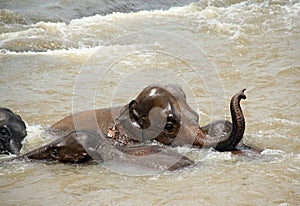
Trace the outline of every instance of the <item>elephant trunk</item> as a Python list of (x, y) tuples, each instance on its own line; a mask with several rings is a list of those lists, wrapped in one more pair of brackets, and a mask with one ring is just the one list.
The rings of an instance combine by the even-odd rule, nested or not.
[(3, 159), (0, 160), (0, 164), (2, 163), (11, 161), (19, 159), (36, 159), (40, 160), (45, 159), (51, 159), (51, 155), (50, 150), (51, 152), (51, 147), (48, 145), (46, 145), (39, 148), (38, 148), (19, 156), (11, 157)]
[(38, 159), (42, 160), (43, 159), (51, 159), (51, 148), (52, 148), (50, 144), (48, 144), (43, 146), (26, 153), (27, 154), (25, 154), (19, 157), (21, 158)]
[(227, 151), (234, 150), (237, 144), (242, 140), (245, 129), (245, 121), (243, 113), (240, 104), (241, 99), (246, 99), (246, 97), (244, 93), (246, 89), (243, 89), (232, 97), (230, 104), (231, 115), (232, 119), (232, 130), (228, 138), (220, 141), (215, 147), (216, 150), (221, 151)]

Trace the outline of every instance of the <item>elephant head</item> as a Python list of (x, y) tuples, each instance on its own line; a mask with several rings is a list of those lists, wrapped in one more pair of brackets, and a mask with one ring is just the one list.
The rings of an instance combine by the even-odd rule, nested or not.
[(14, 113), (10, 110), (6, 108), (0, 108), (0, 153), (5, 154), (19, 154), (20, 151), (22, 147), (21, 141), (25, 138), (27, 134), (26, 130), (26, 126), (24, 122), (19, 115), (18, 115)]
[(131, 137), (139, 141), (152, 140), (156, 140), (164, 144), (176, 146), (193, 145), (201, 148), (204, 147), (212, 147), (220, 151), (233, 150), (237, 144), (241, 141), (245, 128), (245, 123), (243, 114), (240, 105), (240, 100), (246, 98), (243, 90), (233, 96), (230, 104), (232, 119), (232, 125), (230, 133), (224, 136), (221, 135), (213, 136), (208, 135), (199, 125), (199, 116), (188, 104), (186, 100), (186, 96), (180, 86), (176, 85), (168, 85), (163, 87), (158, 85), (153, 85), (148, 87), (147, 87), (139, 94), (137, 98), (128, 105), (128, 111), (123, 113), (118, 119), (120, 122), (120, 127), (129, 133)]

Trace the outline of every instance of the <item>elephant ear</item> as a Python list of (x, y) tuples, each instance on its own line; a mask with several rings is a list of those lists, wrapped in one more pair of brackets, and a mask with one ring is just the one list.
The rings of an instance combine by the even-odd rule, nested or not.
[(129, 115), (131, 120), (135, 125), (136, 126), (141, 127), (139, 128), (143, 128), (144, 123), (143, 123), (142, 119), (142, 115), (140, 113), (137, 108), (138, 102), (137, 104), (136, 100), (132, 100), (129, 104)]
[(140, 128), (140, 129), (144, 129), (148, 128), (151, 124), (151, 122), (149, 118), (149, 113), (152, 108), (151, 105), (151, 101), (150, 103), (148, 99), (145, 100), (141, 102), (137, 102), (136, 100), (132, 100), (129, 104), (129, 115), (130, 119), (134, 125)]

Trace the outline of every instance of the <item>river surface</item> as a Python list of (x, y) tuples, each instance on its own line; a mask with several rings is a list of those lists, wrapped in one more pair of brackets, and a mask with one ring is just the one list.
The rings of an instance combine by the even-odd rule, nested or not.
[(295, 0), (244, 0), (156, 1), (67, 1), (51, 0), (44, 3), (29, 0), (9, 1), (1, 0), (0, 8), (0, 106), (9, 108), (21, 115), (28, 125), (28, 135), (24, 142), (23, 153), (52, 140), (42, 132), (54, 123), (72, 112), (128, 104), (146, 85), (176, 83), (182, 86), (187, 95), (188, 102), (200, 115), (200, 125), (204, 125), (215, 119), (230, 119), (229, 102), (232, 95), (245, 87), (247, 98), (241, 102), (246, 120), (245, 143), (264, 149), (260, 156), (236, 156), (227, 152), (221, 153), (210, 150), (202, 150), (187, 148), (176, 149), (195, 161), (197, 166), (177, 172), (134, 176), (111, 171), (96, 163), (84, 164), (65, 164), (53, 162), (31, 162), (19, 160), (0, 164), (0, 205), (210, 205), (299, 205), (300, 197), (300, 2)]

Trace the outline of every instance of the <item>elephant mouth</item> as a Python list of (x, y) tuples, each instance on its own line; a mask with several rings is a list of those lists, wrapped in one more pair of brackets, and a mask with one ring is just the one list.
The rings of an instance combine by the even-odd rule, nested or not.
[(131, 143), (133, 141), (125, 135), (120, 132), (119, 128), (118, 128), (116, 123), (114, 124), (112, 124), (114, 125), (108, 128), (107, 137), (115, 140), (117, 143), (114, 144), (124, 145), (127, 145)]

